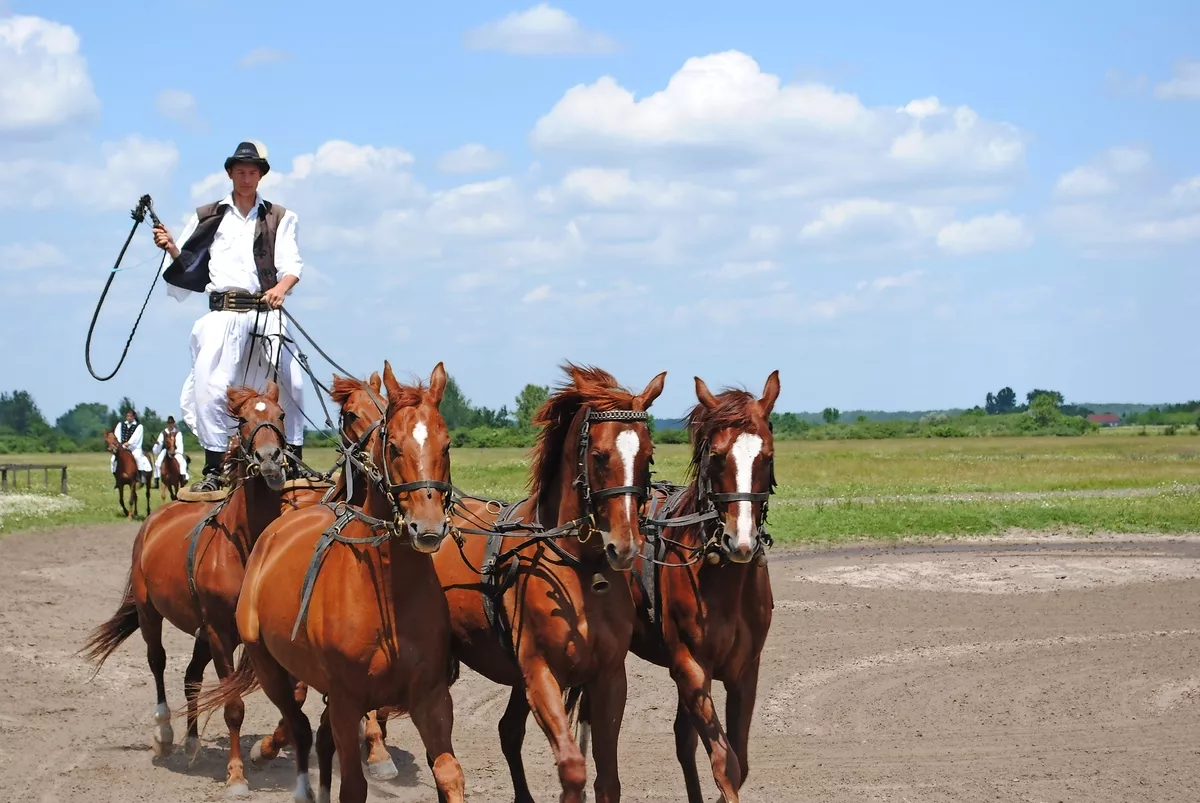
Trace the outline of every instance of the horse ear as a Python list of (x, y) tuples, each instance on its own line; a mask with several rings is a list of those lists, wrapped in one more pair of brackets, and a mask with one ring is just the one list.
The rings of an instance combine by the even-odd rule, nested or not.
[(652, 379), (643, 391), (635, 398), (638, 403), (637, 407), (644, 411), (649, 409), (651, 405), (661, 394), (665, 385), (665, 379), (667, 372), (663, 371)]
[(773, 409), (780, 391), (779, 371), (776, 368), (769, 376), (764, 387), (763, 395), (758, 402), (764, 416), (769, 416)]
[(380, 393), (382, 382), (381, 377), (377, 371), (371, 374), (368, 383), (371, 388), (376, 394)]
[(279, 400), (279, 387), (274, 381), (270, 381), (267, 385), (265, 393), (263, 395), (273, 403), (278, 404)]
[(712, 394), (704, 380), (697, 376), (695, 378), (695, 390), (698, 399), (703, 406), (708, 409), (713, 409), (718, 406), (718, 402), (715, 396)]
[(434, 402), (435, 406), (440, 406), (447, 384), (448, 378), (442, 362), (439, 362), (435, 367), (431, 375), (428, 394)]
[(385, 360), (383, 379), (383, 383), (387, 390), (387, 393), (390, 399), (399, 399), (402, 395), (399, 383), (396, 379), (389, 362)]

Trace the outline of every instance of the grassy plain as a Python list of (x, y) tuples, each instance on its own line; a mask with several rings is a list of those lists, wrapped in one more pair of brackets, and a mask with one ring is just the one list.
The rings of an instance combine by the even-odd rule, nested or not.
[[(781, 441), (776, 444), (777, 493), (771, 504), (770, 529), (780, 543), (878, 537), (997, 533), (1011, 528), (1122, 532), (1200, 532), (1200, 438), (1186, 435), (1137, 437), (1117, 431), (1081, 437), (1029, 437), (877, 440), (873, 441)], [(70, 468), (71, 496), (82, 505), (36, 513), (37, 504), (0, 505), (0, 533), (61, 524), (118, 521), (120, 516), (105, 453), (91, 454), (6, 456), (4, 462), (66, 463)], [(525, 492), (529, 455), (524, 449), (458, 449), (452, 454), (455, 483), (470, 494), (514, 500)], [(683, 482), (688, 455), (687, 446), (656, 446), (656, 478)], [(331, 465), (334, 452), (308, 448), (304, 457), (313, 466)], [(41, 494), (41, 472), (34, 472), (34, 493)], [(151, 491), (153, 508), (161, 505), (158, 490)]]

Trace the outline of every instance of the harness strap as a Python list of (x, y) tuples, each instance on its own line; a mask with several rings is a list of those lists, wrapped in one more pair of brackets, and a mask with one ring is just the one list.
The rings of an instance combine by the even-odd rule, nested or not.
[(231, 489), (224, 499), (217, 503), (212, 510), (201, 519), (192, 529), (189, 533), (189, 543), (186, 561), (186, 570), (190, 589), (195, 599), (199, 599), (198, 590), (195, 579), (195, 560), (200, 535), (205, 528), (213, 522), (232, 496), (235, 489)]

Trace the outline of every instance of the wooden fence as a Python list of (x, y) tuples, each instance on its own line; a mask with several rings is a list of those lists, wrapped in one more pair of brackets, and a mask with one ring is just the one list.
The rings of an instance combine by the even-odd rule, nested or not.
[(52, 470), (61, 472), (61, 478), (60, 493), (64, 495), (68, 494), (68, 469), (66, 465), (58, 464), (0, 464), (0, 491), (9, 491), (9, 474), (12, 473), (12, 490), (17, 490), (17, 475), (23, 470), (26, 474), (26, 487), (32, 489), (32, 472), (36, 470), (44, 471), (44, 487), (49, 489), (50, 474)]

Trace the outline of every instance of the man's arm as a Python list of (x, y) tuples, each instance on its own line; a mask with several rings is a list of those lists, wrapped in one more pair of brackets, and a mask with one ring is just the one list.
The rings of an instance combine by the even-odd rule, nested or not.
[(280, 225), (276, 233), (275, 256), (275, 265), (278, 277), (278, 281), (275, 287), (263, 294), (263, 298), (274, 310), (282, 306), (284, 298), (300, 280), (303, 269), (303, 264), (298, 247), (298, 217), (292, 210), (288, 210), (280, 221)]
[[(177, 259), (181, 251), (180, 245), (176, 243), (164, 226), (155, 226), (154, 231), (155, 243), (169, 255), (172, 260)], [(185, 245), (198, 226), (198, 216), (193, 213), (181, 235), (179, 242)], [(178, 301), (183, 301), (192, 295), (192, 291), (165, 283), (168, 294)], [(168, 266), (164, 263), (163, 270)]]

